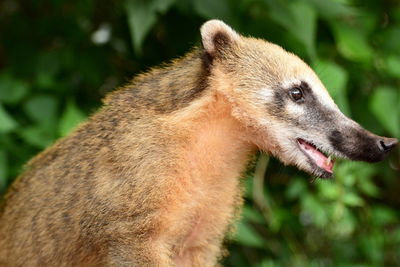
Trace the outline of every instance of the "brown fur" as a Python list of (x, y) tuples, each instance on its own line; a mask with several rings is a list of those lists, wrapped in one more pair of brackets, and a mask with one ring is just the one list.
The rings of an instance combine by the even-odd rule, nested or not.
[(156, 69), (133, 80), (131, 84), (107, 97), (105, 106), (69, 136), (59, 141), (31, 161), (24, 172), (12, 186), (6, 197), (0, 224), (0, 263), (9, 266), (94, 266), (105, 265), (168, 266), (213, 266), (220, 255), (221, 242), (234, 215), (235, 208), (241, 201), (238, 179), (255, 147), (248, 142), (246, 132), (238, 121), (232, 117), (229, 103), (217, 92), (200, 88), (206, 81), (202, 50), (197, 50), (161, 69)]
[[(365, 137), (357, 124), (340, 113), (317, 77), (303, 61), (275, 45), (259, 40), (240, 36), (220, 21), (209, 21), (201, 29), (203, 46), (166, 66), (154, 69), (133, 79), (128, 85), (107, 96), (104, 106), (70, 135), (60, 140), (30, 161), (25, 170), (6, 194), (0, 213), (0, 266), (215, 266), (222, 255), (221, 250), (223, 240), (242, 202), (239, 179), (251, 155), (259, 148), (279, 156), (283, 162), (297, 165), (312, 173), (315, 166), (299, 149), (296, 138), (300, 137), (317, 141), (334, 151), (329, 144), (329, 132), (331, 143), (346, 147), (346, 140), (350, 138), (355, 145), (362, 136), (367, 146), (378, 137)], [(312, 85), (308, 92), (314, 103), (311, 108), (291, 102), (286, 90), (300, 81)], [(339, 121), (341, 127), (356, 129), (354, 137), (346, 138), (335, 128), (329, 128)], [(365, 151), (351, 151), (355, 155), (363, 155)], [(386, 151), (376, 155), (376, 159), (381, 159)], [(319, 127), (324, 124), (329, 126), (325, 129)]]

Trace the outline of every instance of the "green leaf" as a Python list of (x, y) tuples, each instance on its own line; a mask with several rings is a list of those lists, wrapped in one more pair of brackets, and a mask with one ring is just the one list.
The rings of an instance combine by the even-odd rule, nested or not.
[(216, 18), (224, 20), (227, 22), (232, 21), (231, 8), (231, 2), (228, 0), (217, 0), (219, 1), (211, 0), (195, 0), (194, 3), (194, 8), (198, 14), (207, 19), (211, 19)]
[(370, 101), (370, 107), (373, 113), (382, 125), (391, 135), (396, 136), (400, 136), (399, 111), (398, 113), (399, 105), (399, 97), (398, 93), (395, 88), (384, 86), (382, 86), (375, 89)]
[(61, 136), (65, 136), (75, 127), (86, 118), (85, 114), (77, 107), (73, 101), (68, 101), (68, 102), (62, 115), (59, 124), (59, 133)]
[(336, 173), (337, 180), (347, 187), (353, 187), (356, 182), (361, 183), (364, 179), (371, 178), (378, 170), (372, 165), (364, 162), (346, 161), (342, 161), (337, 167), (335, 171)]
[(360, 248), (364, 250), (364, 254), (366, 255), (366, 259), (372, 262), (376, 263), (372, 266), (384, 266), (382, 259), (383, 255), (384, 255), (383, 250), (385, 249), (384, 246), (384, 240), (385, 238), (384, 233), (385, 232), (380, 229), (374, 229), (374, 231), (373, 232), (369, 232), (368, 235), (365, 235), (360, 238)]
[(340, 236), (345, 237), (351, 235), (354, 231), (357, 224), (357, 222), (353, 214), (349, 208), (343, 207), (342, 214), (335, 223), (331, 225), (333, 233), (335, 234), (335, 238), (339, 238)]
[(318, 185), (319, 193), (323, 199), (334, 200), (335, 200), (339, 197), (340, 193), (339, 185), (336, 183), (332, 183), (328, 181), (319, 181), (317, 185)]
[(44, 95), (39, 95), (33, 97), (26, 102), (24, 106), (24, 109), (27, 115), (33, 120), (39, 123), (46, 124), (53, 124), (56, 118), (57, 106), (57, 101), (54, 96)]
[(28, 87), (26, 83), (22, 81), (17, 80), (6, 73), (4, 73), (0, 75), (0, 101), (2, 101), (6, 103), (13, 104), (17, 103), (25, 96), (28, 91)]
[(320, 16), (331, 19), (335, 19), (337, 17), (352, 16), (356, 14), (357, 10), (354, 8), (338, 1), (332, 1), (324, 0), (326, 1), (316, 0), (307, 0), (311, 3), (316, 7)]
[(244, 218), (248, 219), (250, 221), (255, 223), (259, 223), (261, 224), (265, 222), (265, 220), (261, 214), (258, 211), (251, 207), (247, 205), (246, 204), (243, 208), (242, 214)]
[(54, 133), (52, 129), (47, 128), (47, 126), (33, 125), (35, 126), (31, 126), (23, 128), (19, 133), (24, 140), (28, 143), (32, 145), (41, 149), (45, 148), (51, 144), (54, 141), (55, 137)]
[(127, 15), (130, 32), (135, 53), (140, 54), (142, 47), (141, 47), (145, 37), (156, 22), (157, 14), (158, 13), (162, 14), (166, 12), (171, 5), (173, 4), (174, 0), (125, 0), (125, 8)]
[(310, 194), (307, 194), (301, 199), (302, 203), (302, 212), (305, 212), (305, 214), (310, 214), (311, 216), (312, 221), (316, 226), (323, 227), (327, 224), (328, 220), (328, 218), (325, 210), (323, 205), (320, 201), (320, 200)]
[(392, 55), (388, 57), (386, 61), (386, 68), (388, 73), (394, 77), (400, 78), (400, 56), (398, 56)]
[(378, 197), (379, 195), (380, 190), (373, 182), (368, 179), (363, 179), (363, 181), (361, 181), (357, 184), (360, 191), (368, 196), (374, 197)]
[(383, 226), (387, 224), (396, 223), (397, 219), (396, 212), (388, 207), (384, 206), (374, 206), (376, 207), (372, 207), (372, 211), (371, 218), (373, 222), (374, 223), (380, 226)]
[(264, 240), (252, 229), (250, 225), (245, 222), (245, 221), (241, 220), (236, 223), (236, 228), (237, 230), (234, 237), (234, 240), (243, 245), (260, 248), (264, 248)]
[(270, 15), (272, 20), (284, 27), (287, 30), (299, 41), (304, 45), (307, 50), (308, 54), (311, 58), (315, 58), (316, 54), (315, 49), (315, 40), (316, 26), (317, 18), (315, 10), (312, 6), (305, 2), (301, 1), (288, 1), (286, 4), (282, 2), (276, 1), (266, 0), (266, 2), (269, 6), (271, 10)]
[(332, 210), (331, 214), (332, 218), (334, 224), (337, 221), (341, 220), (341, 219), (346, 208), (346, 207), (343, 203), (339, 201), (336, 201), (333, 203)]
[(352, 192), (346, 192), (343, 197), (343, 202), (348, 206), (362, 206), (364, 205), (364, 201), (361, 197), (356, 194)]
[(315, 58), (316, 54), (315, 49), (315, 38), (317, 18), (316, 13), (313, 7), (308, 4), (304, 2), (298, 1), (293, 1), (295, 2), (290, 2), (289, 9), (291, 13), (293, 21), (290, 28), (288, 28), (295, 37), (304, 44), (307, 50), (308, 54), (311, 58)]
[(327, 89), (334, 100), (344, 114), (350, 117), (350, 111), (349, 104), (347, 96), (347, 90), (348, 74), (346, 70), (342, 67), (334, 62), (324, 61), (316, 61), (313, 65), (314, 69)]
[(2, 104), (0, 102), (0, 133), (5, 133), (9, 132), (13, 130), (17, 127), (17, 122), (12, 118), (4, 108)]
[(400, 52), (400, 46), (398, 45), (400, 42), (400, 26), (398, 25), (396, 26), (390, 27), (383, 31), (382, 34), (382, 38), (383, 42), (381, 44), (385, 51), (386, 50), (392, 52), (395, 54), (399, 54)]
[(260, 265), (255, 266), (258, 267), (276, 267), (279, 265), (276, 265), (274, 260), (270, 259), (263, 259), (263, 260)]
[(363, 35), (362, 31), (358, 30), (347, 25), (340, 23), (335, 22), (331, 23), (336, 41), (337, 47), (342, 56), (350, 60), (357, 62), (370, 62), (373, 52), (367, 40), (366, 36)]

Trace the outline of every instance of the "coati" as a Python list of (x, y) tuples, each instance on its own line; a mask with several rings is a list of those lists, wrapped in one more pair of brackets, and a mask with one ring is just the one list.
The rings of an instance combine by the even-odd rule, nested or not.
[(221, 245), (226, 232), (242, 202), (239, 179), (250, 157), (259, 149), (274, 155), (286, 164), (292, 164), (318, 177), (332, 176), (334, 161), (326, 155), (371, 162), (382, 160), (397, 143), (397, 139), (375, 136), (341, 113), (316, 75), (302, 60), (278, 46), (262, 40), (241, 36), (220, 20), (210, 20), (201, 27), (202, 46), (166, 66), (154, 69), (136, 77), (127, 85), (108, 95), (102, 108), (68, 136), (60, 140), (30, 161), (25, 170), (10, 188), (2, 204), (0, 219), (0, 266), (216, 266), (221, 256)]

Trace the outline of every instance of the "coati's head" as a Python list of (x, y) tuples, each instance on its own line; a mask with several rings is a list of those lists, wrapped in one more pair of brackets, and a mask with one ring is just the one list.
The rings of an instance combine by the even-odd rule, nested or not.
[(287, 164), (297, 165), (301, 169), (320, 177), (331, 177), (334, 162), (329, 155), (356, 160), (374, 162), (382, 160), (393, 148), (399, 142), (395, 139), (377, 136), (364, 129), (358, 124), (344, 115), (338, 108), (317, 76), (309, 66), (296, 56), (273, 44), (262, 40), (241, 36), (221, 21), (212, 20), (205, 23), (201, 28), (202, 42), (207, 59), (210, 65), (211, 73), (210, 83), (226, 97), (232, 106), (232, 114), (249, 130), (251, 141), (261, 149), (270, 152)]

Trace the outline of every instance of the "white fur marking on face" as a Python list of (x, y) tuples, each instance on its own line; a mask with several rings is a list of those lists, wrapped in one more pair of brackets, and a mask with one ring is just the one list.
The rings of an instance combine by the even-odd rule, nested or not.
[(302, 105), (298, 105), (298, 104), (293, 102), (289, 102), (285, 107), (287, 113), (290, 114), (295, 117), (303, 115), (305, 111), (304, 110), (304, 106)]
[(286, 89), (287, 88), (289, 88), (296, 85), (300, 85), (301, 84), (301, 80), (300, 80), (296, 78), (291, 78), (293, 79), (287, 79), (282, 82), (282, 87)]
[(308, 83), (313, 92), (318, 98), (322, 104), (333, 109), (337, 109), (337, 107), (333, 100), (326, 89), (325, 90), (324, 86), (317, 77), (314, 77), (314, 75), (308, 75), (308, 77), (304, 77), (304, 81)]
[(258, 97), (262, 98), (261, 99), (261, 100), (265, 100), (268, 101), (273, 99), (274, 98), (274, 94), (272, 89), (268, 88), (261, 88), (258, 92)]
[[(286, 110), (288, 114), (292, 114), (295, 116), (299, 116), (303, 114), (304, 112), (304, 106), (289, 102), (286, 105)], [(258, 97), (259, 97), (264, 101), (268, 103), (274, 100), (274, 90), (269, 88), (263, 88), (258, 91)], [(294, 82), (292, 83), (284, 83), (284, 88), (288, 88), (296, 84), (300, 84), (298, 82)]]

